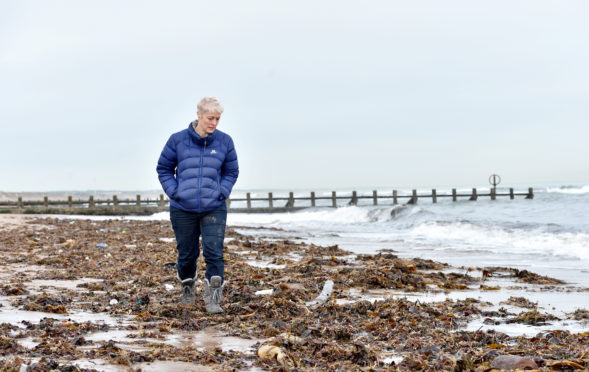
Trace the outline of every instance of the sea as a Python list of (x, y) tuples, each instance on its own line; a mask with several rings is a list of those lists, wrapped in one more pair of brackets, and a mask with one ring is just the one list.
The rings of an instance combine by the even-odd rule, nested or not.
[[(429, 198), (420, 198), (415, 205), (400, 204), (408, 199), (399, 199), (399, 205), (393, 205), (392, 199), (380, 200), (376, 207), (370, 198), (363, 199), (355, 206), (349, 206), (345, 199), (338, 201), (339, 207), (320, 206), (287, 213), (229, 213), (228, 225), (237, 226), (239, 232), (253, 236), (281, 239), (291, 239), (325, 246), (336, 245), (357, 254), (376, 253), (383, 250), (393, 250), (398, 256), (426, 258), (460, 267), (511, 267), (557, 278), (581, 287), (589, 287), (589, 185), (585, 184), (552, 185), (534, 186), (534, 198), (498, 196), (495, 200), (480, 196), (476, 202), (463, 197), (454, 202), (448, 197), (439, 197), (436, 204)], [(251, 198), (267, 197), (267, 192), (250, 191)], [(372, 190), (357, 190), (359, 196), (372, 196)], [(391, 189), (377, 189), (378, 195), (391, 195)], [(338, 196), (352, 195), (350, 190), (336, 190)], [(431, 193), (431, 188), (417, 189), (418, 195)], [(478, 194), (489, 193), (489, 187), (478, 187)], [(437, 189), (438, 194), (451, 194), (451, 189)], [(295, 191), (295, 196), (309, 196), (308, 191)], [(316, 196), (331, 196), (331, 191), (316, 192)], [(457, 189), (458, 194), (470, 193), (472, 188)], [(508, 188), (497, 187), (497, 194), (510, 192)], [(410, 195), (411, 189), (400, 190), (398, 195)], [(527, 192), (527, 187), (515, 187), (515, 192)], [(232, 197), (236, 198), (244, 196), (244, 192), (236, 191)], [(323, 204), (331, 205), (331, 200), (324, 200)]]

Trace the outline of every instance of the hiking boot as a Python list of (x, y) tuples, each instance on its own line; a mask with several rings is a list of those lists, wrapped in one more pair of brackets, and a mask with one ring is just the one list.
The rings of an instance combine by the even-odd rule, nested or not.
[(220, 305), (223, 296), (222, 289), (225, 283), (222, 283), (222, 278), (219, 276), (211, 276), (210, 281), (206, 278), (204, 281), (203, 297), (204, 299), (206, 311), (213, 314), (224, 312)]
[(192, 279), (185, 279), (183, 280), (182, 281), (182, 295), (180, 301), (181, 304), (194, 304), (195, 300), (195, 291), (194, 287), (196, 282)]

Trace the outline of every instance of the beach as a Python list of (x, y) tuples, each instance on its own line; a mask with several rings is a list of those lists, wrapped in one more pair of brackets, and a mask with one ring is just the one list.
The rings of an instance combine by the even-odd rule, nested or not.
[(1, 1), (0, 116), (2, 127), (0, 202), (0, 372), (347, 371), (489, 372), (502, 371), (589, 371), (589, 104), (588, 1), (379, 1), (364, 3), (345, 1), (35, 1)]
[[(587, 369), (589, 331), (588, 288), (583, 281), (572, 282), (519, 267), (486, 265), (480, 261), (467, 265), (455, 265), (382, 247), (365, 254), (334, 244), (315, 244), (291, 223), (290, 229), (273, 226), (240, 225), (248, 216), (230, 216), (225, 248), (227, 280), (223, 315), (206, 315), (202, 304), (178, 305), (179, 288), (173, 263), (175, 259), (175, 240), (165, 215), (146, 217), (30, 217), (12, 215), (0, 216), (0, 253), (2, 272), (0, 285), (1, 363), (3, 369), (31, 364), (47, 369), (118, 371), (140, 368), (144, 370), (414, 370), (489, 370), (497, 367), (502, 355), (524, 356), (519, 362), (543, 370)], [(338, 236), (319, 236), (325, 241), (338, 241)], [(204, 272), (201, 259), (199, 273)]]

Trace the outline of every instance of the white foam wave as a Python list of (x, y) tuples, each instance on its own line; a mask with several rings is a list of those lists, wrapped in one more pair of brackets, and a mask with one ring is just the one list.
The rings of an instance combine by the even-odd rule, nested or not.
[(391, 208), (379, 208), (375, 209), (369, 208), (363, 208), (355, 206), (337, 208), (308, 210), (290, 213), (272, 213), (256, 214), (232, 213), (228, 215), (228, 223), (232, 225), (267, 225), (274, 225), (288, 226), (289, 224), (306, 225), (315, 225), (319, 223), (323, 225), (331, 225), (335, 224), (346, 225), (361, 223), (367, 223), (387, 221), (391, 219)]
[(105, 215), (46, 215), (51, 217), (60, 219), (79, 220), (91, 220), (95, 221), (110, 220), (144, 220), (148, 221), (165, 220), (169, 220), (169, 212), (159, 212), (154, 214), (145, 216), (141, 216)]
[(483, 227), (464, 222), (441, 223), (437, 222), (427, 222), (419, 225), (412, 229), (411, 235), (442, 243), (446, 246), (452, 246), (475, 250), (482, 249), (490, 249), (498, 253), (506, 252), (513, 253), (559, 256), (585, 260), (589, 258), (589, 234), (565, 232), (554, 233), (538, 230), (515, 230)]
[(141, 219), (148, 220), (169, 220), (169, 212), (159, 212), (149, 216), (145, 216)]
[(258, 226), (291, 229), (301, 229), (301, 231), (319, 231), (330, 232), (351, 231), (358, 232), (370, 226), (377, 226), (395, 219), (399, 219), (417, 214), (423, 210), (417, 206), (398, 205), (393, 207), (362, 207), (352, 206), (336, 208), (323, 208), (311, 209), (290, 213), (245, 214), (241, 213), (228, 213), (228, 224), (235, 226)]
[(567, 186), (562, 186), (557, 188), (549, 187), (546, 190), (546, 192), (551, 193), (574, 194), (585, 194), (589, 193), (589, 185), (586, 185), (581, 187)]

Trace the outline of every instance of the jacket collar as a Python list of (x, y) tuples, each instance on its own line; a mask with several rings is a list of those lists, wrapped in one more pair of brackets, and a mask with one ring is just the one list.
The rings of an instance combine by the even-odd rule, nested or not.
[(211, 134), (210, 134), (205, 137), (200, 136), (196, 131), (194, 128), (199, 120), (195, 120), (189, 124), (188, 131), (190, 137), (193, 142), (197, 144), (202, 146), (205, 144), (205, 140), (206, 140), (206, 144), (209, 145), (215, 140), (216, 136), (216, 131)]

